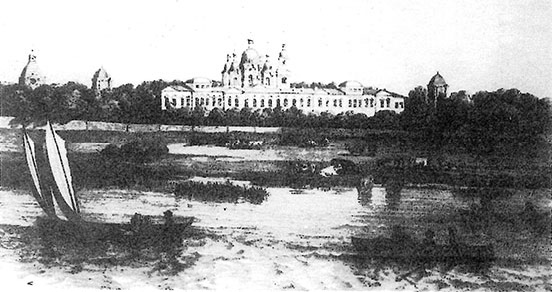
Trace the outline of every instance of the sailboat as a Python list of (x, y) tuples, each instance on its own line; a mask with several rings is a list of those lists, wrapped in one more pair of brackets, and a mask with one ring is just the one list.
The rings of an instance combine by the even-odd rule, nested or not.
[[(48, 164), (47, 171), (41, 173), (37, 158), (35, 144), (23, 128), (23, 144), (27, 163), (33, 184), (32, 192), (39, 205), (48, 216), (44, 218), (39, 218), (38, 223), (41, 227), (73, 236), (83, 237), (106, 240), (125, 240), (125, 237), (131, 236), (133, 241), (137, 238), (144, 238), (153, 239), (164, 236), (164, 233), (181, 233), (194, 222), (194, 217), (172, 216), (172, 211), (166, 211), (163, 217), (159, 216), (155, 217), (145, 216), (136, 213), (128, 223), (113, 223), (97, 222), (85, 219), (81, 212), (80, 203), (73, 186), (72, 175), (67, 154), (66, 143), (54, 130), (50, 122), (46, 125), (45, 146)], [(56, 213), (56, 209), (62, 213)]]

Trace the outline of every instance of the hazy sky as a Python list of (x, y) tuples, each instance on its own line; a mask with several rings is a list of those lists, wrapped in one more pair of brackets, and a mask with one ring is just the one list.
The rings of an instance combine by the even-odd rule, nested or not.
[(437, 70), (443, 75), (453, 91), (465, 89), (471, 92), (514, 87), (541, 97), (552, 97), (552, 0), (403, 1), (377, 0), (353, 1), (247, 1), (243, 0), (227, 1), (19, 1), (2, 2), (0, 58), (0, 81), (16, 81), (27, 61), (27, 56), (31, 49), (35, 50), (39, 66), (50, 82), (62, 83), (71, 80), (90, 85), (93, 72), (103, 65), (117, 85), (157, 79), (182, 80), (198, 76), (220, 80), (220, 75), (227, 53), (236, 52), (239, 56), (246, 47), (248, 38), (254, 39), (256, 48), (261, 53), (276, 57), (283, 42), (287, 44), (292, 82), (359, 80), (363, 85), (389, 89), (405, 95), (415, 86), (426, 85)]

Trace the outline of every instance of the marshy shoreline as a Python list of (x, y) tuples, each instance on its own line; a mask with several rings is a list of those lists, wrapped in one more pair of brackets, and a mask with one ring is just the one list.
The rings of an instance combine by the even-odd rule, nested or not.
[[(128, 221), (135, 212), (151, 215), (170, 209), (180, 216), (193, 216), (198, 218), (172, 257), (154, 248), (135, 252), (109, 247), (98, 250), (88, 246), (90, 259), (75, 251), (62, 255), (51, 252), (38, 235), (34, 222), (41, 213), (29, 194), (23, 154), (18, 149), (18, 132), (14, 130), (3, 137), (2, 172), (0, 204), (6, 210), (0, 223), (2, 245), (0, 249), (3, 269), (10, 271), (18, 285), (30, 282), (41, 286), (123, 289), (145, 286), (160, 289), (367, 289), (474, 289), (504, 291), (550, 289), (549, 265), (551, 258), (550, 252), (549, 230), (539, 236), (517, 220), (506, 222), (500, 218), (514, 217), (522, 212), (526, 201), (532, 201), (539, 214), (549, 214), (552, 208), (550, 186), (550, 167), (543, 163), (503, 161), (488, 157), (485, 162), (466, 159), (462, 154), (445, 156), (445, 160), (426, 167), (412, 165), (405, 168), (378, 162), (413, 155), (404, 153), (365, 155), (351, 155), (344, 140), (337, 140), (324, 147), (281, 146), (268, 143), (257, 149), (233, 149), (212, 145), (189, 146), (181, 137), (171, 137), (170, 151), (151, 161), (129, 161), (119, 158), (109, 161), (99, 151), (109, 144), (122, 145), (140, 136), (126, 133), (123, 139), (114, 132), (104, 136), (95, 132), (87, 142), (85, 133), (60, 132), (61, 136), (71, 143), (69, 157), (77, 189), (83, 201), (84, 211), (106, 221)], [(463, 241), (493, 241), (498, 247), (499, 259), (482, 271), (463, 266), (437, 266), (412, 272), (416, 265), (368, 259), (357, 253), (351, 243), (351, 235), (386, 236), (396, 224), (405, 226), (408, 232), (419, 240), (428, 228), (435, 230), (438, 242), (446, 242), (446, 234), (441, 231), (452, 224), (458, 228)], [(210, 185), (216, 198), (219, 185), (237, 194), (236, 186), (266, 191), (261, 200), (233, 199), (227, 200), (192, 198), (189, 186), (203, 187), (197, 184)], [(337, 175), (323, 177), (319, 171), (335, 164), (332, 159), (348, 160), (355, 169), (341, 169)], [(374, 184), (368, 194), (358, 184), (370, 176)], [(492, 210), (482, 217), (478, 211), (486, 204), (488, 196)], [(180, 183), (187, 187), (187, 195), (179, 196), (174, 193)]]

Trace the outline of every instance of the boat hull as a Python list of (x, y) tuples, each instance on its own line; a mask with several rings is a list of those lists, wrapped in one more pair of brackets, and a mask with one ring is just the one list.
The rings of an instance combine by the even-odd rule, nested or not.
[(127, 245), (132, 247), (141, 248), (160, 246), (168, 244), (179, 244), (182, 239), (185, 232), (194, 221), (194, 217), (178, 217), (172, 224), (158, 223), (143, 224), (139, 226), (129, 223), (107, 223), (89, 222), (85, 221), (75, 222), (46, 217), (38, 217), (36, 223), (41, 239), (51, 243), (68, 244), (93, 244), (96, 242), (109, 243), (119, 245)]

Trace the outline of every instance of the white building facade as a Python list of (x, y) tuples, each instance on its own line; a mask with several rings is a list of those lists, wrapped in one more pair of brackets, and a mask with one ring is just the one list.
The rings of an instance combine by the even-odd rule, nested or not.
[(288, 57), (285, 45), (283, 45), (276, 62), (272, 63), (268, 55), (262, 58), (253, 47), (253, 42), (249, 40), (249, 45), (238, 61), (235, 54), (227, 55), (227, 59), (222, 71), (222, 86), (213, 87), (213, 82), (206, 78), (194, 78), (186, 81), (185, 85), (167, 87), (162, 92), (161, 99), (161, 110), (171, 109), (203, 107), (206, 113), (217, 107), (222, 110), (233, 109), (241, 110), (246, 107), (256, 110), (279, 107), (283, 110), (295, 107), (306, 114), (311, 113), (318, 114), (324, 112), (335, 114), (347, 112), (360, 113), (372, 116), (378, 111), (387, 110), (399, 113), (404, 110), (404, 96), (385, 90), (377, 90), (364, 88), (362, 84), (356, 81), (347, 81), (342, 83), (336, 88), (291, 88), (289, 80), (290, 73), (287, 67)]

